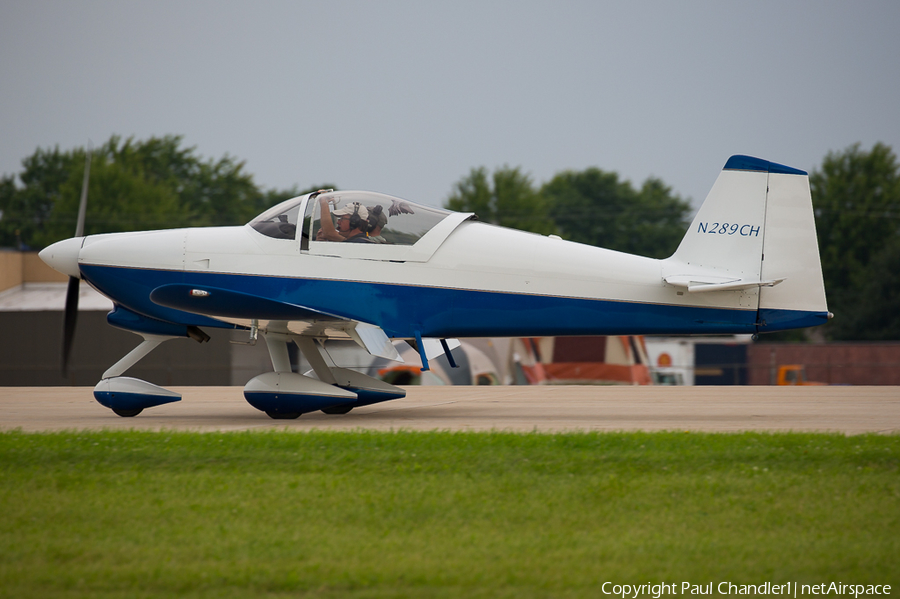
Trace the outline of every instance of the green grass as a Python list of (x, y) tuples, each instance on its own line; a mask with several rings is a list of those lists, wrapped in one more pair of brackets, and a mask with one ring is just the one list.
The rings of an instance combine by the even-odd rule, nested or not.
[(176, 595), (190, 597), (597, 597), (603, 581), (619, 583), (728, 581), (745, 584), (842, 581), (846, 583), (897, 584), (900, 580), (900, 437), (875, 435), (635, 433), (624, 434), (378, 433), (172, 433), (126, 432), (30, 434), (0, 433), (0, 597), (144, 597)]

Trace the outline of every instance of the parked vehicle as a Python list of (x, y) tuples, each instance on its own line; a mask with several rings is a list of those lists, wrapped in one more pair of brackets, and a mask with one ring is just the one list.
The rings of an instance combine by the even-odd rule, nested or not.
[(828, 383), (822, 382), (810, 381), (806, 380), (805, 365), (792, 364), (790, 365), (783, 365), (779, 367), (777, 375), (777, 385), (784, 386), (796, 385), (800, 386), (807, 385), (811, 386), (818, 385), (827, 385)]

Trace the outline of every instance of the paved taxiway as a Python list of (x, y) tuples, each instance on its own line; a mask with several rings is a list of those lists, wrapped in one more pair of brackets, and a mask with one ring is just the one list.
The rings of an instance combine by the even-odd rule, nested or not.
[(719, 431), (833, 431), (854, 434), (867, 432), (900, 433), (900, 387), (678, 387), (582, 386), (511, 386), (507, 387), (408, 387), (407, 398), (359, 408), (346, 415), (305, 414), (295, 421), (272, 420), (246, 403), (240, 387), (172, 387), (183, 396), (183, 401), (149, 409), (134, 418), (120, 418), (94, 401), (91, 387), (48, 388), (0, 387), (0, 430), (39, 431), (117, 429), (223, 431), (264, 429), (399, 430), (609, 431), (664, 430)]

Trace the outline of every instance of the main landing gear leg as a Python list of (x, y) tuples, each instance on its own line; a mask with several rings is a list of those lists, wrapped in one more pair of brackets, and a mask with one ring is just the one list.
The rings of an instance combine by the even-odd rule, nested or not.
[[(313, 338), (300, 336), (292, 336), (293, 340), (296, 344), (304, 357), (310, 364), (319, 380), (333, 386), (337, 386), (338, 382), (332, 370), (334, 367), (333, 363), (329, 365), (326, 361), (319, 349), (316, 342)], [(348, 403), (322, 408), (321, 411), (326, 414), (335, 415), (347, 414), (353, 409), (354, 404)]]

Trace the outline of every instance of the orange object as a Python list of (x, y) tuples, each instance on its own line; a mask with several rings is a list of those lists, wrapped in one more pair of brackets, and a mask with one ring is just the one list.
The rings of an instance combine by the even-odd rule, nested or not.
[(783, 365), (779, 367), (777, 377), (777, 385), (783, 386), (800, 385), (827, 385), (827, 383), (806, 380), (805, 366), (796, 364), (791, 365)]

